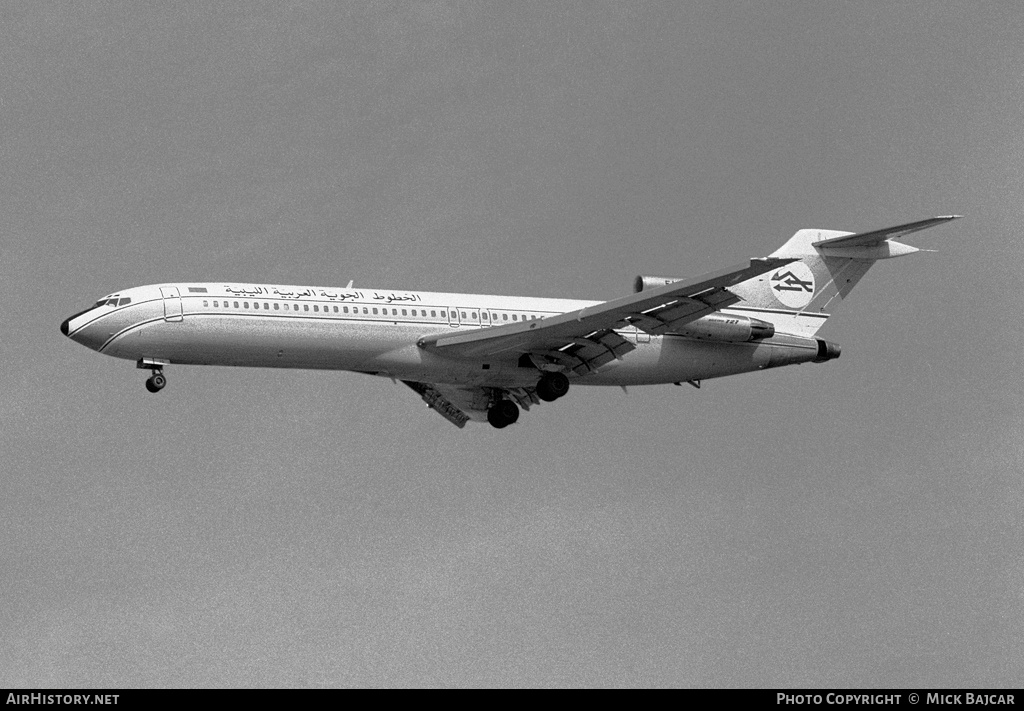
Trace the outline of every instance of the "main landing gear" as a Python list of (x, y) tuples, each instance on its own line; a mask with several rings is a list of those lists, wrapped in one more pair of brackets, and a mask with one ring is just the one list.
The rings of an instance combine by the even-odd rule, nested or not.
[(552, 402), (566, 395), (569, 389), (569, 380), (563, 373), (557, 372), (544, 374), (536, 386), (536, 392), (539, 398), (546, 402)]
[[(569, 380), (563, 373), (557, 372), (543, 374), (536, 386), (537, 397), (546, 402), (551, 402), (564, 396), (569, 391)], [(519, 408), (516, 403), (511, 400), (502, 398), (495, 400), (487, 412), (488, 422), (494, 427), (500, 429), (516, 422), (519, 417)]]
[(500, 399), (488, 409), (487, 416), (488, 422), (494, 427), (500, 429), (512, 424), (518, 420), (519, 416), (519, 408), (512, 400)]
[(166, 377), (163, 373), (163, 367), (167, 362), (148, 358), (142, 358), (137, 363), (137, 368), (142, 369), (148, 369), (152, 371), (151, 376), (145, 381), (146, 389), (152, 393), (156, 393), (163, 389), (166, 385)]

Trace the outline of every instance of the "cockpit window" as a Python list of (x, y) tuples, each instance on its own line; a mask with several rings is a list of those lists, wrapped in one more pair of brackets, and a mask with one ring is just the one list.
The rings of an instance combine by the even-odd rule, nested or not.
[(124, 297), (120, 298), (114, 297), (105, 297), (96, 302), (95, 307), (105, 306), (103, 305), (112, 306), (121, 306), (131, 303), (131, 297)]

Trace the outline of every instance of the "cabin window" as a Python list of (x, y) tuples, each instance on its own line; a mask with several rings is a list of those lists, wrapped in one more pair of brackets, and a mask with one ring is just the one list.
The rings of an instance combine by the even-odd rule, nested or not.
[(517, 321), (517, 315), (515, 314), (512, 315), (512, 320), (515, 321)]
[(402, 309), (402, 314), (403, 316), (407, 316), (408, 315), (407, 310), (408, 309)]
[(309, 305), (307, 304), (303, 304), (303, 310), (307, 312), (309, 311)]
[[(333, 312), (335, 313), (339, 313), (339, 307), (335, 305), (334, 307), (333, 305)], [(347, 313), (347, 308), (346, 311)]]
[(274, 306), (274, 310), (280, 310), (280, 305), (279, 303), (275, 303)]
[(243, 302), (243, 308), (248, 309), (249, 307), (249, 303), (247, 302)]
[(345, 306), (342, 309), (345, 314), (349, 313), (349, 307)]
[(508, 315), (509, 314), (505, 313), (503, 314), (502, 315), (502, 320), (507, 321), (508, 319)]
[(234, 308), (239, 308), (239, 302), (235, 301), (234, 304)]
[(436, 310), (432, 310), (430, 311), (430, 315), (432, 318), (436, 318), (437, 317)]
[(319, 312), (319, 307), (316, 305), (313, 306), (313, 311), (315, 312)]
[(270, 308), (270, 306), (268, 302), (264, 302), (264, 310), (269, 310)]
[(466, 319), (467, 317), (467, 316), (466, 312), (461, 312), (461, 315), (462, 319)]
[(213, 307), (219, 307), (219, 303), (216, 299), (214, 302), (213, 300)]
[(378, 314), (378, 310), (377, 308), (373, 308), (372, 311), (374, 315), (376, 315)]

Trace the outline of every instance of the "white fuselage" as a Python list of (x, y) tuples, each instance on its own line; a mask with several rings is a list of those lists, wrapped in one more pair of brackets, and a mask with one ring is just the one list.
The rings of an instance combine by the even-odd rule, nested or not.
[[(221, 283), (181, 283), (143, 286), (122, 291), (64, 322), (61, 330), (75, 341), (107, 355), (138, 361), (144, 359), (165, 363), (344, 370), (375, 374), (410, 381), (494, 387), (521, 387), (535, 384), (540, 373), (514, 359), (466, 360), (442, 357), (416, 345), (425, 336), (536, 320), (580, 309), (600, 302), (562, 299), (344, 288), (303, 287)], [(816, 356), (815, 340), (779, 334), (763, 341), (735, 343), (674, 335), (652, 336), (631, 326), (616, 331), (637, 347), (633, 352), (574, 382), (596, 385), (652, 384), (699, 380), (811, 360)]]

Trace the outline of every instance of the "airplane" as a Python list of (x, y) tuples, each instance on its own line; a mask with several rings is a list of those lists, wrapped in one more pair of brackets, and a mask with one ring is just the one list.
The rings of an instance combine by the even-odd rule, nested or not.
[(749, 259), (749, 263), (694, 278), (638, 276), (631, 295), (604, 302), (562, 299), (359, 288), (284, 286), (243, 283), (170, 283), (134, 287), (105, 296), (89, 308), (62, 321), (62, 334), (102, 354), (136, 361), (137, 368), (151, 371), (145, 387), (154, 394), (166, 386), (165, 368), (172, 364), (209, 365), (345, 370), (386, 377), (404, 383), (445, 419), (462, 429), (470, 420), (487, 422), (499, 429), (517, 422), (521, 409), (563, 398), (572, 385), (620, 386), (687, 383), (698, 388), (703, 380), (800, 363), (822, 363), (840, 357), (840, 346), (815, 336), (830, 316), (829, 307), (845, 299), (874, 262), (922, 251), (895, 239), (960, 217), (950, 214), (863, 233), (803, 228), (768, 257)]

